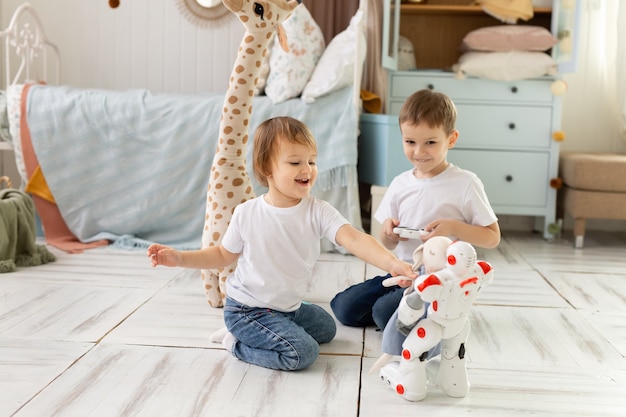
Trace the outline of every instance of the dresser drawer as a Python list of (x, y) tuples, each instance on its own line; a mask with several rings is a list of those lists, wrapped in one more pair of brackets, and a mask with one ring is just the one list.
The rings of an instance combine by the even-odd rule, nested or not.
[(498, 213), (498, 206), (537, 207), (545, 207), (547, 203), (549, 183), (548, 173), (549, 165), (549, 153), (490, 151), (451, 149), (448, 154), (448, 160), (459, 167), (472, 171), (477, 174), (483, 183), (490, 202)]
[(417, 90), (428, 88), (447, 94), (457, 104), (463, 101), (480, 102), (492, 102), (497, 101), (521, 104), (527, 102), (538, 104), (552, 105), (553, 96), (550, 90), (552, 79), (536, 79), (512, 81), (508, 82), (471, 78), (459, 80), (454, 78), (451, 74), (444, 73), (440, 75), (433, 73), (407, 72), (397, 72), (391, 74), (390, 87), (390, 113), (398, 114), (404, 99)]
[(457, 128), (459, 132), (458, 148), (493, 148), (500, 149), (504, 148), (519, 149), (548, 149), (551, 145), (551, 130), (552, 108), (538, 106), (534, 107), (463, 104), (458, 104)]

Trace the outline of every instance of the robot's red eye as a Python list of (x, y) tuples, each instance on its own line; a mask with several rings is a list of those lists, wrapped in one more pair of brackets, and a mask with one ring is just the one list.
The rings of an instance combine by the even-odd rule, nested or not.
[(454, 255), (449, 255), (447, 259), (447, 263), (450, 265), (455, 265), (456, 263), (456, 259)]

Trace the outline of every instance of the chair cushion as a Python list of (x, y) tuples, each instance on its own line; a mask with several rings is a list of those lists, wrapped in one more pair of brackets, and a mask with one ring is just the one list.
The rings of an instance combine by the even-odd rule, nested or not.
[(596, 153), (561, 153), (560, 157), (559, 172), (564, 184), (569, 187), (584, 190), (611, 192), (626, 192), (626, 154)]

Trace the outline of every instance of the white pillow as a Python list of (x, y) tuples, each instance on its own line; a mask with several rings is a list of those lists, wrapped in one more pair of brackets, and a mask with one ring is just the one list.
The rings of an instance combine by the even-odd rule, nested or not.
[(354, 62), (357, 45), (357, 37), (361, 38), (359, 42), (362, 47), (358, 55), (359, 65), (363, 66), (365, 58), (365, 33), (360, 29), (364, 14), (360, 11), (353, 16), (347, 29), (335, 36), (331, 41), (318, 62), (310, 79), (304, 88), (301, 98), (305, 103), (312, 103), (317, 98), (351, 85), (354, 79)]
[(459, 60), (453, 67), (457, 78), (462, 78), (465, 76), (473, 76), (492, 80), (507, 81), (538, 77), (546, 75), (553, 75), (557, 73), (557, 65), (551, 57), (547, 54), (542, 52), (520, 51), (511, 51), (507, 52), (467, 52), (462, 55)]
[(304, 4), (300, 4), (283, 24), (289, 47), (289, 52), (283, 51), (279, 42), (275, 41), (271, 51), (270, 62), (270, 71), (265, 88), (265, 94), (276, 104), (297, 96), (301, 94), (325, 48), (325, 44), (322, 32)]

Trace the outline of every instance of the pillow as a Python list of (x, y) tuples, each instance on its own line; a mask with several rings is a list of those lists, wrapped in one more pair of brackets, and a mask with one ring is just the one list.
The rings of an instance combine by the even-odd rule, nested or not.
[[(310, 79), (302, 91), (302, 100), (306, 103), (313, 103), (315, 99), (353, 84), (355, 64), (354, 60), (358, 43), (363, 46), (358, 57), (359, 65), (363, 66), (365, 58), (365, 35), (361, 28), (364, 14), (360, 11), (353, 16), (347, 29), (335, 36), (328, 45), (316, 66)], [(357, 42), (358, 37), (362, 38)]]
[(519, 51), (510, 51), (508, 52), (468, 52), (462, 55), (459, 60), (453, 67), (457, 77), (472, 76), (488, 79), (504, 81), (508, 81), (538, 77), (545, 75), (553, 75), (557, 73), (557, 65), (554, 61), (548, 54), (541, 52)]
[(289, 47), (289, 52), (283, 51), (279, 42), (274, 42), (271, 52), (270, 61), (270, 71), (265, 88), (265, 94), (276, 104), (297, 96), (301, 94), (325, 48), (325, 44), (322, 32), (304, 4), (300, 4), (283, 24)]
[(493, 51), (497, 52), (514, 50), (527, 51), (547, 51), (559, 41), (554, 37), (550, 31), (543, 27), (537, 26), (515, 25), (502, 25), (481, 28), (469, 32), (464, 38), (461, 46), (462, 50), (487, 51)]

